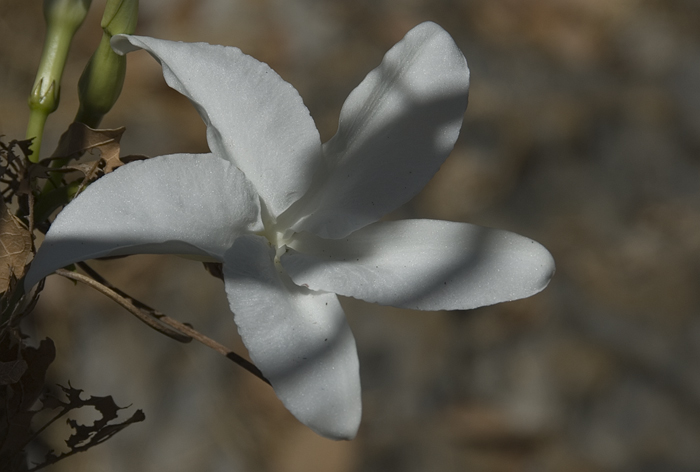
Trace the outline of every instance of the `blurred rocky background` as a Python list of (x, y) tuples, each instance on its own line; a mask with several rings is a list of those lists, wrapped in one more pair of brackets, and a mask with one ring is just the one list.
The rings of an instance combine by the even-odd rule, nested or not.
[[(355, 441), (335, 443), (316, 436), (287, 413), (269, 387), (216, 353), (196, 344), (181, 345), (152, 331), (98, 293), (52, 276), (27, 330), (38, 340), (48, 335), (56, 341), (58, 357), (50, 371), (51, 382), (74, 385), (93, 395), (113, 395), (117, 403), (143, 409), (147, 418), (98, 447), (54, 467), (54, 471), (259, 471), (263, 472), (446, 471), (696, 472), (700, 466), (700, 1), (684, 0), (144, 0), (137, 33), (171, 39), (233, 45), (269, 64), (299, 90), (326, 140), (333, 135), (344, 98), (411, 27), (433, 19), (451, 33), (469, 61), (472, 77), (469, 107), (456, 149), (427, 188), (392, 217), (440, 218), (508, 229), (542, 242), (553, 253), (559, 269), (547, 290), (529, 299), (465, 312), (426, 313), (386, 308), (349, 299), (342, 300), (357, 340), (362, 371), (364, 411), (362, 426)], [(92, 265), (129, 293), (243, 353), (219, 280), (208, 275), (198, 263), (173, 257), (140, 256)], [(123, 153), (154, 155), (207, 151), (203, 124), (189, 102), (165, 86), (159, 66), (144, 52), (130, 54), (125, 91), (103, 126), (126, 126)], [(0, 0), (0, 135), (22, 139), (28, 114), (26, 103), (44, 40), (40, 1)], [(76, 114), (76, 82), (101, 33), (99, 23), (104, 1), (94, 0), (90, 16), (76, 37), (64, 77), (60, 110), (50, 117), (44, 143), (47, 152)], [(68, 427), (58, 426), (49, 432), (46, 441), (59, 449)]]

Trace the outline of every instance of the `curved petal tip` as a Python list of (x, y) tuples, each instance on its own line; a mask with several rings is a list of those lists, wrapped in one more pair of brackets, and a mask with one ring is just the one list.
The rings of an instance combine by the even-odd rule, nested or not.
[(354, 338), (335, 294), (314, 292), (293, 284), (285, 274), (279, 272), (274, 260), (275, 252), (263, 237), (249, 235), (239, 237), (225, 256), (223, 269), (227, 296), (242, 338), (252, 360), (270, 382), (280, 400), (297, 419), (320, 435), (334, 440), (353, 439), (358, 429), (361, 417), (361, 397), (358, 358)]

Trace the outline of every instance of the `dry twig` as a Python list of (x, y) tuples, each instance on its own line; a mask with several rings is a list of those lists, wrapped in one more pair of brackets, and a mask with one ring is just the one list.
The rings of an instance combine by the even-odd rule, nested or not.
[(164, 314), (135, 299), (111, 284), (85, 263), (76, 264), (89, 275), (88, 276), (63, 269), (58, 269), (55, 273), (66, 278), (84, 283), (92, 288), (109, 297), (150, 327), (180, 342), (188, 342), (194, 339), (228, 358), (268, 384), (270, 383), (255, 365), (226, 347), (201, 333), (190, 326), (180, 322)]

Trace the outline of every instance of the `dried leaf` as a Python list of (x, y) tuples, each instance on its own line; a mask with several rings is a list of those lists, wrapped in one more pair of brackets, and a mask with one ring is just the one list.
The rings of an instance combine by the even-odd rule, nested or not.
[(27, 159), (33, 152), (30, 147), (33, 138), (25, 140), (11, 140), (7, 146), (4, 142), (0, 141), (0, 156), (8, 165), (21, 158), (14, 152), (15, 146), (19, 148), (25, 159)]
[(122, 134), (126, 131), (124, 127), (113, 129), (93, 129), (81, 123), (73, 122), (68, 129), (61, 137), (57, 148), (51, 157), (54, 158), (73, 159), (78, 157), (88, 151), (95, 149), (99, 150), (101, 154), (101, 159), (105, 162), (104, 172), (107, 173), (124, 164), (119, 158), (120, 148), (119, 144)]
[[(31, 190), (29, 180), (26, 174), (26, 166), (28, 163), (28, 156), (33, 152), (29, 149), (32, 139), (21, 141), (13, 140), (7, 145), (0, 140), (0, 177), (4, 178), (9, 187), (2, 192), (9, 202), (6, 192), (18, 196), (28, 195)], [(15, 148), (18, 148), (22, 156), (15, 152)]]
[(6, 206), (4, 202), (0, 200), (0, 293), (4, 293), (8, 289), (12, 275), (20, 279), (24, 275), (24, 271), (28, 256), (31, 252), (32, 242), (31, 235), (29, 231), (19, 219), (12, 214)]
[(69, 170), (81, 172), (85, 177), (89, 179), (93, 179), (97, 170), (97, 167), (93, 161), (89, 163), (78, 163), (71, 165), (65, 167), (66, 170)]
[(123, 156), (120, 158), (123, 163), (126, 164), (131, 162), (150, 159), (150, 157), (149, 156), (141, 155), (126, 155), (128, 156)]
[(31, 154), (33, 154), (33, 150), (29, 149), (34, 138), (29, 139), (21, 140), (15, 140), (11, 141), (10, 145), (17, 145), (21, 150), (24, 156), (28, 159)]
[(63, 408), (58, 417), (62, 416), (72, 410), (84, 407), (93, 407), (103, 416), (91, 425), (82, 425), (72, 419), (68, 419), (67, 423), (76, 431), (65, 441), (70, 450), (57, 456), (52, 450), (45, 455), (44, 462), (35, 466), (32, 470), (37, 470), (52, 464), (67, 457), (86, 450), (105, 441), (132, 423), (144, 421), (145, 415), (142, 410), (138, 410), (128, 419), (120, 423), (109, 423), (118, 417), (118, 411), (123, 409), (115, 404), (111, 396), (102, 397), (92, 396), (87, 399), (81, 399), (82, 390), (74, 388), (69, 384), (68, 388), (61, 386), (68, 400), (64, 401), (49, 397), (42, 401), (44, 408)]
[(53, 168), (41, 165), (42, 164), (32, 164), (30, 171), (30, 176), (32, 179), (41, 178), (47, 178), (54, 173), (66, 173), (79, 172), (93, 180), (98, 170), (99, 159), (98, 161), (93, 161), (81, 163), (74, 163), (58, 168)]
[(221, 280), (224, 280), (223, 267), (222, 263), (210, 262), (203, 262), (204, 268), (208, 272), (213, 276)]
[(11, 385), (17, 383), (28, 369), (28, 364), (22, 359), (18, 359), (10, 362), (0, 362), (0, 385)]
[[(0, 390), (0, 470), (20, 470), (13, 467), (21, 462), (23, 448), (34, 435), (31, 426), (32, 419), (37, 410), (31, 410), (44, 389), (46, 371), (55, 358), (55, 348), (53, 343), (50, 339), (46, 339), (41, 342), (38, 348), (27, 347), (20, 337), (10, 334), (6, 328), (0, 334), (0, 363), (4, 365), (7, 376), (3, 380), (16, 380), (5, 384)], [(23, 373), (19, 374), (24, 366)]]

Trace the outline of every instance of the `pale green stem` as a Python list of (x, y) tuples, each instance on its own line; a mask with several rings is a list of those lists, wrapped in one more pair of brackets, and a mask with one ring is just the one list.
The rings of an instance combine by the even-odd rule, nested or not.
[(38, 162), (44, 126), (48, 115), (57, 109), (60, 97), (60, 84), (72, 38), (86, 16), (91, 0), (44, 0), (44, 14), (47, 26), (45, 42), (36, 78), (28, 101), (30, 112), (26, 137), (34, 139), (31, 147), (32, 153), (28, 158), (33, 162)]

